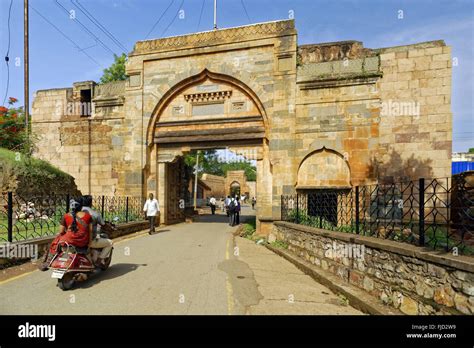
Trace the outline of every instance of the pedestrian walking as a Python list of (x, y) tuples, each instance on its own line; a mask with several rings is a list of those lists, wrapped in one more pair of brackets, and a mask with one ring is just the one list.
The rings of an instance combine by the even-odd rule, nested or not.
[(257, 197), (253, 197), (252, 200), (252, 209), (255, 210), (256, 198)]
[(214, 196), (211, 196), (209, 203), (210, 203), (211, 211), (212, 215), (215, 215), (216, 205), (217, 204), (216, 200)]
[(229, 206), (231, 201), (231, 197), (229, 196), (227, 196), (224, 202), (224, 204), (226, 212), (227, 217), (229, 217), (230, 214), (229, 210)]
[(239, 197), (237, 196), (235, 201), (234, 218), (233, 220), (234, 224), (232, 225), (239, 225), (240, 223), (240, 218), (241, 204), (239, 200)]
[(150, 227), (149, 234), (151, 234), (155, 233), (155, 220), (160, 211), (159, 204), (158, 200), (153, 197), (155, 196), (151, 193), (150, 192), (149, 197), (145, 203), (144, 207), (144, 211), (146, 215), (146, 217), (149, 221), (150, 223)]
[(232, 197), (231, 199), (229, 196), (230, 203), (229, 201), (228, 210), (229, 224), (230, 226), (234, 226), (235, 222), (235, 216), (236, 202), (235, 198)]

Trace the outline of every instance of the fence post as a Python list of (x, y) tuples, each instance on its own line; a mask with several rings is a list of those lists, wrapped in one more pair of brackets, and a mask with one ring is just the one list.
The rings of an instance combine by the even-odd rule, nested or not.
[(126, 200), (126, 222), (128, 222), (129, 216), (129, 198), (127, 195)]
[(419, 245), (424, 247), (425, 243), (425, 232), (424, 228), (425, 222), (425, 208), (424, 210), (425, 204), (424, 198), (425, 194), (425, 179), (420, 177), (419, 182)]
[(101, 200), (101, 214), (104, 219), (104, 211), (105, 201), (105, 197), (106, 196), (102, 195)]
[(299, 195), (297, 192), (296, 197), (296, 206), (297, 204), (296, 211), (296, 223), (299, 224)]
[(7, 196), (8, 202), (7, 201), (8, 206), (7, 210), (8, 226), (8, 232), (7, 239), (10, 244), (13, 240), (13, 194), (12, 192), (8, 192)]
[(70, 198), (70, 194), (67, 194), (66, 197), (66, 213), (69, 213), (70, 206), (69, 205)]
[(360, 210), (359, 201), (359, 186), (356, 186), (355, 189), (355, 208), (356, 220), (355, 218), (356, 226), (356, 234), (359, 234), (360, 232), (359, 228), (360, 224), (360, 219), (359, 214)]
[(284, 200), (283, 195), (281, 195), (280, 204), (281, 209), (280, 213), (280, 217), (282, 221), (286, 221), (286, 218), (283, 217), (286, 216), (286, 214), (284, 214), (284, 202), (283, 204)]

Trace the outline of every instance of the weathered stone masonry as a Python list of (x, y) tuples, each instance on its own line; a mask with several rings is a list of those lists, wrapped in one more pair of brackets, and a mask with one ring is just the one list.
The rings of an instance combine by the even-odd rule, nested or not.
[[(46, 159), (75, 177), (80, 190), (97, 194), (143, 195), (154, 191), (164, 206), (163, 223), (170, 216), (178, 216), (166, 202), (178, 193), (167, 183), (177, 179), (174, 174), (178, 157), (194, 149), (229, 147), (248, 154), (257, 161), (258, 227), (262, 233), (269, 233), (272, 221), (280, 219), (280, 195), (302, 190), (327, 187), (344, 188), (359, 184), (421, 177), (448, 177), (451, 170), (452, 117), (450, 108), (451, 80), (450, 48), (440, 41), (380, 49), (365, 49), (361, 42), (353, 41), (298, 46), (294, 23), (291, 19), (154, 40), (139, 41), (128, 57), (126, 81), (103, 85), (88, 81), (74, 84), (73, 88), (38, 91), (33, 104), (33, 130), (41, 137), (37, 156)], [(88, 89), (94, 107), (90, 116), (66, 109), (70, 103), (87, 100)]]
[[(406, 314), (474, 314), (474, 263), (472, 258), (459, 256), (441, 255), (435, 251), (428, 252), (417, 246), (407, 245), (392, 241), (332, 231), (331, 232), (314, 228), (285, 222), (276, 222), (270, 236), (270, 240), (278, 240), (288, 243), (288, 250), (317, 267), (338, 276), (342, 281), (362, 289), (372, 295), (382, 304), (394, 307)], [(363, 255), (337, 252), (364, 245)]]

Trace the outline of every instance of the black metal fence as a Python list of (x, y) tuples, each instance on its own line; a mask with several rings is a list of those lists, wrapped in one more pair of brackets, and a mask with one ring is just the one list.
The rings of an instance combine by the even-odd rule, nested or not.
[[(60, 195), (38, 196), (25, 198), (17, 195), (12, 192), (0, 193), (0, 242), (13, 242), (53, 235), (57, 233), (61, 219), (65, 213), (69, 211), (69, 200), (74, 197), (67, 195)], [(100, 212), (105, 220), (118, 224), (134, 221), (144, 220), (142, 212), (144, 201), (141, 197), (105, 196), (93, 196), (93, 208)]]
[(293, 195), (284, 195), (281, 199), (281, 214), (282, 220), (324, 229), (387, 239), (449, 251), (455, 248), (460, 254), (474, 255), (474, 185), (471, 181), (474, 176), (459, 175), (452, 178), (421, 180), (385, 185), (378, 184), (354, 187), (350, 189), (327, 189), (307, 191)]

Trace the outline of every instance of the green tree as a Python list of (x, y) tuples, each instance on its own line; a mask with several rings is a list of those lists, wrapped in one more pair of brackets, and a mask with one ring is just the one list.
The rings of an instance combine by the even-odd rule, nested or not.
[[(221, 164), (216, 153), (216, 150), (200, 150), (199, 153), (199, 166), (201, 170), (198, 175), (200, 176), (204, 173), (223, 176), (224, 174), (221, 167)], [(194, 169), (195, 164), (196, 166), (197, 153), (198, 152), (194, 151), (184, 156), (185, 164)]]
[(100, 80), (102, 84), (115, 81), (121, 81), (126, 80), (127, 76), (125, 73), (125, 66), (127, 59), (126, 53), (122, 53), (122, 55), (118, 56), (114, 54), (114, 61), (110, 67), (103, 70), (103, 74)]
[(221, 166), (222, 170), (226, 175), (227, 171), (237, 170), (244, 170), (245, 172), (246, 177), (248, 181), (256, 181), (256, 167), (249, 162), (237, 161), (231, 161), (233, 162), (222, 163)]
[(12, 150), (23, 150), (23, 147), (27, 141), (25, 129), (25, 115), (23, 107), (14, 107), (13, 105), (17, 102), (17, 98), (10, 97), (8, 101), (9, 107), (0, 106), (0, 147), (6, 148)]
[[(199, 152), (199, 166), (201, 170), (198, 175), (200, 176), (205, 173), (221, 176), (225, 176), (227, 173), (227, 171), (238, 170), (244, 170), (248, 181), (256, 181), (256, 168), (249, 162), (241, 161), (221, 162), (215, 150), (204, 150)], [(194, 169), (196, 162), (197, 154), (194, 150), (192, 153), (185, 155), (185, 164)]]
[(474, 153), (474, 148), (469, 148), (468, 152), (470, 153)]

